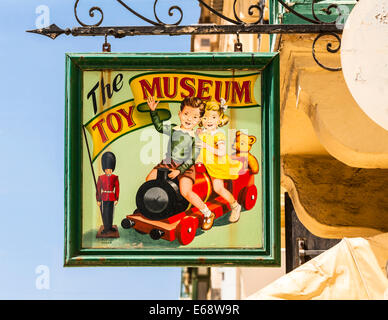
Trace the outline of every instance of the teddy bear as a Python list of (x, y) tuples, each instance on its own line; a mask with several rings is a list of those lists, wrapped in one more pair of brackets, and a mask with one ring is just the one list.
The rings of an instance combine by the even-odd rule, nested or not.
[(240, 131), (236, 131), (236, 137), (235, 141), (231, 147), (237, 151), (233, 155), (232, 153), (232, 158), (240, 161), (244, 164), (239, 174), (243, 174), (249, 169), (253, 175), (259, 173), (259, 165), (258, 161), (255, 156), (253, 156), (250, 152), (253, 145), (257, 140), (255, 136), (248, 135)]

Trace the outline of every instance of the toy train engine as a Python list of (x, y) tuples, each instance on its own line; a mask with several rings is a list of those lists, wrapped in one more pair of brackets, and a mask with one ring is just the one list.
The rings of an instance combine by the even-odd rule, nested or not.
[(178, 181), (168, 179), (169, 169), (163, 168), (159, 168), (157, 174), (157, 180), (151, 180), (143, 184), (138, 190), (136, 197), (136, 203), (138, 211), (142, 213), (143, 216), (151, 220), (162, 220), (170, 217), (186, 209), (189, 204), (187, 200), (180, 195)]
[[(122, 227), (126, 229), (133, 228), (138, 232), (144, 234), (149, 234), (153, 240), (163, 239), (170, 241), (178, 240), (180, 244), (187, 245), (194, 239), (198, 226), (202, 225), (203, 219), (202, 213), (196, 208), (191, 206), (187, 200), (179, 193), (179, 184), (177, 179), (172, 180), (168, 178), (169, 169), (162, 168), (158, 170), (156, 179), (145, 182), (139, 189), (136, 196), (136, 202), (137, 208), (132, 215), (128, 215), (121, 223)], [(230, 205), (224, 199), (213, 192), (212, 183), (204, 165), (199, 162), (196, 166), (196, 179), (193, 189), (207, 205), (211, 211), (215, 213), (216, 219), (230, 211)], [(257, 190), (254, 184), (254, 176), (248, 169), (246, 172), (241, 174), (237, 180), (226, 180), (225, 185), (243, 207), (246, 210), (250, 210), (255, 205), (257, 198)]]

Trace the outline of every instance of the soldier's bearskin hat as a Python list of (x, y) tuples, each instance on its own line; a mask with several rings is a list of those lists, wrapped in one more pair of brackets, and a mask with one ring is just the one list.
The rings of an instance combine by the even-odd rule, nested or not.
[(102, 164), (102, 168), (104, 172), (107, 169), (112, 169), (113, 172), (115, 169), (116, 162), (116, 158), (114, 154), (111, 152), (105, 152), (102, 156), (102, 160), (101, 158)]

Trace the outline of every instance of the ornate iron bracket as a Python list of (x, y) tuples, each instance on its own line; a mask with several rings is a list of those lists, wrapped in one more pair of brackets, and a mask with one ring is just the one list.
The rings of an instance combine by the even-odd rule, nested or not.
[(248, 7), (247, 16), (254, 18), (253, 22), (244, 22), (238, 13), (237, 7), (239, 0), (234, 0), (233, 5), (233, 17), (229, 17), (219, 12), (204, 0), (197, 0), (202, 7), (229, 24), (211, 24), (181, 25), (183, 18), (183, 12), (182, 8), (176, 5), (170, 7), (168, 11), (168, 16), (177, 18), (171, 23), (167, 23), (162, 21), (157, 11), (159, 0), (154, 0), (153, 11), (153, 18), (148, 18), (136, 11), (129, 5), (125, 2), (121, 0), (116, 0), (120, 5), (140, 19), (151, 25), (147, 26), (101, 26), (104, 20), (104, 12), (100, 7), (94, 6), (89, 9), (89, 16), (94, 19), (96, 12), (99, 16), (97, 22), (89, 24), (80, 19), (78, 13), (78, 7), (80, 0), (76, 0), (74, 6), (74, 14), (77, 21), (82, 27), (67, 28), (63, 29), (54, 24), (46, 28), (26, 31), (28, 32), (35, 33), (55, 39), (60, 35), (89, 36), (112, 36), (116, 38), (122, 38), (128, 36), (151, 35), (168, 35), (172, 36), (185, 35), (208, 34), (304, 34), (318, 34), (314, 41), (312, 50), (315, 61), (323, 68), (330, 71), (338, 71), (342, 68), (330, 68), (321, 63), (316, 56), (315, 47), (318, 40), (324, 35), (329, 35), (334, 37), (339, 43), (338, 47), (334, 51), (331, 44), (327, 45), (327, 51), (331, 53), (335, 53), (339, 51), (341, 46), (341, 39), (338, 34), (342, 34), (342, 29), (337, 27), (336, 22), (342, 14), (339, 8), (336, 4), (331, 4), (327, 7), (319, 10), (330, 16), (336, 11), (335, 20), (330, 22), (323, 21), (318, 18), (316, 5), (321, 0), (312, 0), (312, 17), (307, 17), (293, 9), (292, 5), (282, 0), (273, 0), (287, 11), (309, 23), (307, 24), (263, 24), (263, 19), (265, 7), (265, 0), (258, 0), (257, 3)]

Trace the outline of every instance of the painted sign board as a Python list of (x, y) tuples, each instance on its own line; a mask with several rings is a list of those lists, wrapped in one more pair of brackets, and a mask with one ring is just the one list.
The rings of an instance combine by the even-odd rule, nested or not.
[(200, 265), (255, 266), (280, 264), (279, 104), (279, 63), (277, 54), (248, 53), (132, 54), (104, 54), (67, 54), (66, 70), (65, 187), (65, 266), (191, 266)]

